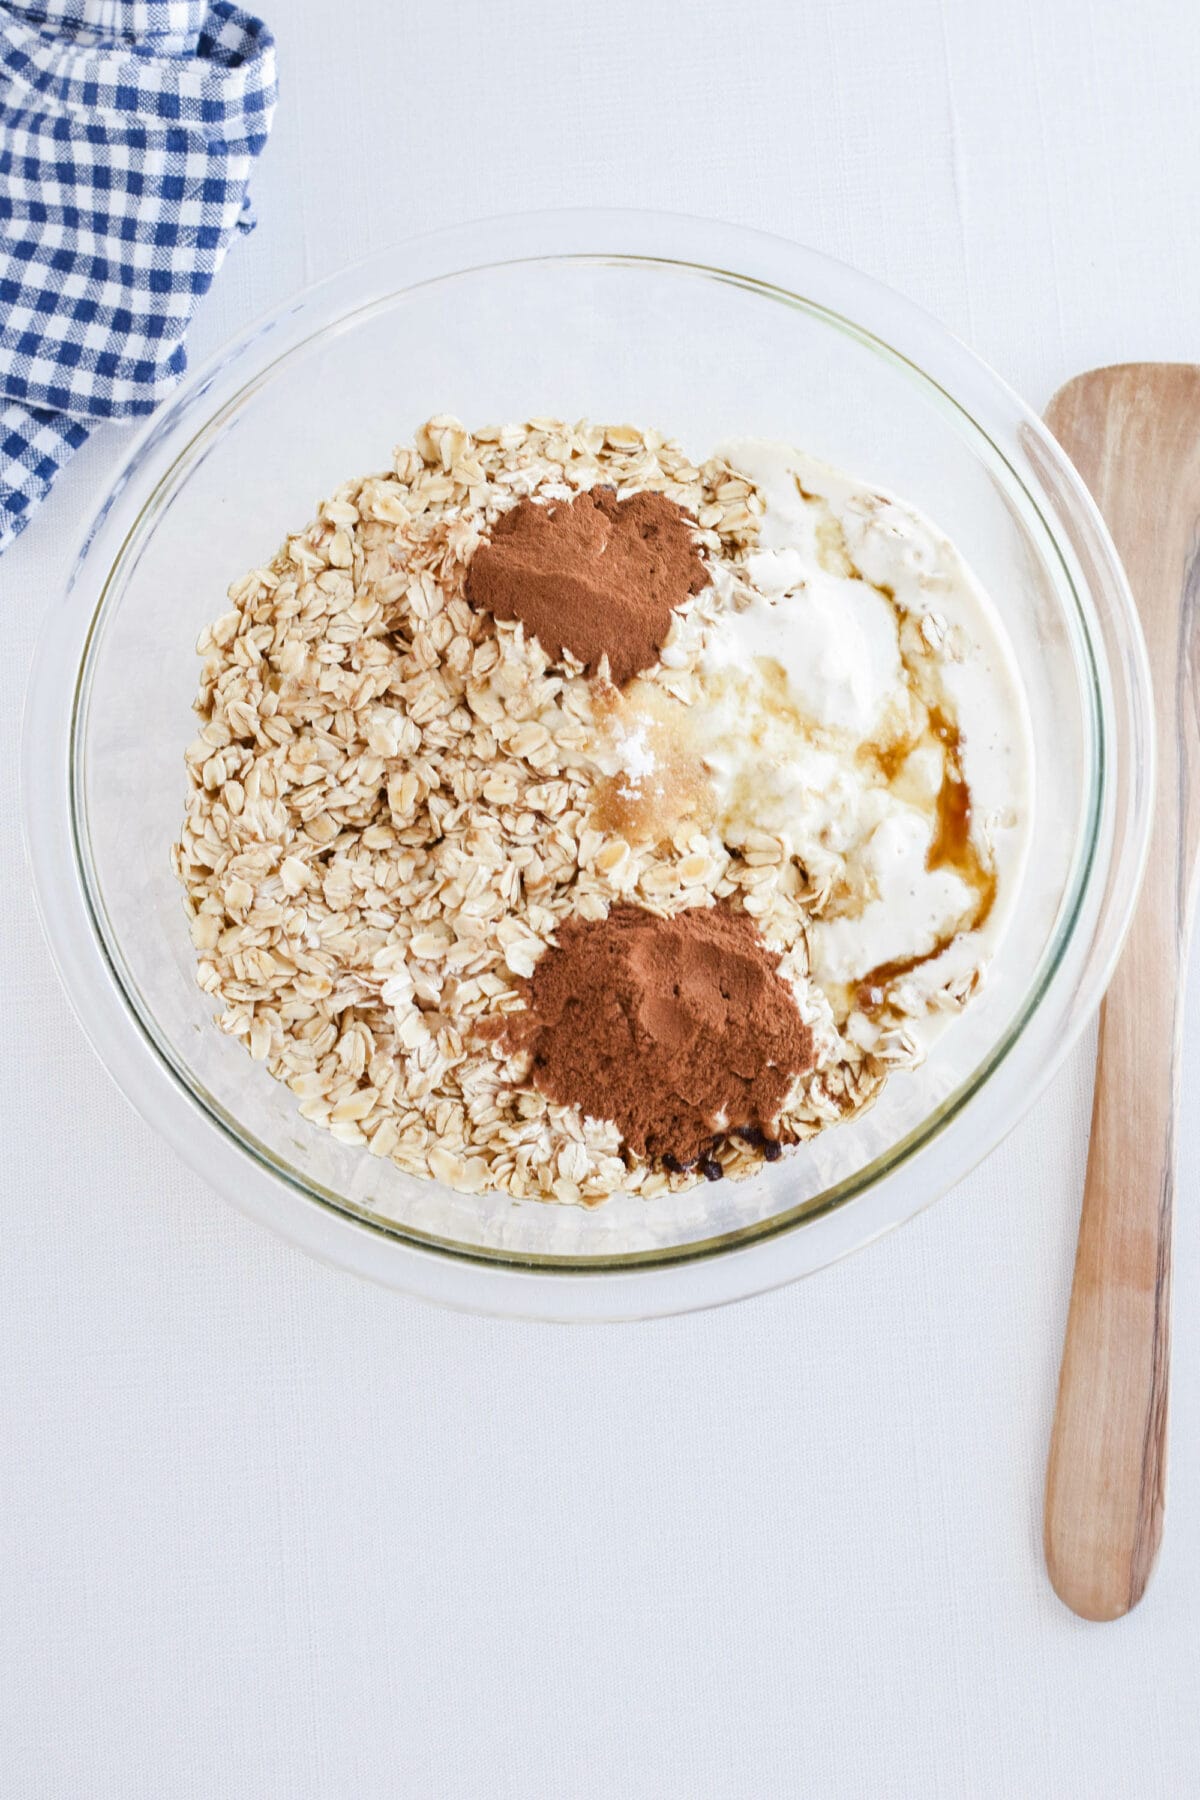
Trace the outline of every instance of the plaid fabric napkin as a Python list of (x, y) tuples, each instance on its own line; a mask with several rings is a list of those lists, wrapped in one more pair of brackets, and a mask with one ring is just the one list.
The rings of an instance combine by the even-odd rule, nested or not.
[(246, 190), (252, 164), (267, 139), (276, 95), (274, 41), (263, 23), (225, 0), (0, 0), (0, 552), (11, 542), (95, 421), (150, 413), (186, 367), (185, 330), (235, 231), (253, 226)]

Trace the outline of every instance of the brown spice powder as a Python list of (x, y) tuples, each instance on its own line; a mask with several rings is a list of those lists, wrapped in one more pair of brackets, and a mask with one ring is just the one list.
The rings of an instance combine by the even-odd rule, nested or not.
[(506, 1016), (504, 1035), (509, 1049), (532, 1051), (531, 1080), (550, 1101), (578, 1106), (586, 1116), (614, 1120), (632, 1153), (687, 1165), (710, 1156), (715, 1141), (728, 1133), (755, 1133), (770, 1141), (794, 1077), (813, 1066), (813, 1038), (751, 917), (726, 905), (688, 909), (667, 919), (630, 904), (619, 904), (602, 920), (571, 919), (557, 931), (558, 946), (547, 950), (522, 988), (527, 1010)]
[(465, 591), (468, 602), (502, 620), (521, 620), (553, 661), (569, 650), (593, 675), (606, 654), (613, 681), (619, 685), (655, 663), (669, 632), (673, 610), (708, 585), (708, 576), (693, 537), (694, 518), (663, 494), (647, 490), (620, 500), (612, 488), (595, 487), (568, 501), (540, 503), (526, 497), (497, 521), (489, 540), (474, 553), (468, 572)]

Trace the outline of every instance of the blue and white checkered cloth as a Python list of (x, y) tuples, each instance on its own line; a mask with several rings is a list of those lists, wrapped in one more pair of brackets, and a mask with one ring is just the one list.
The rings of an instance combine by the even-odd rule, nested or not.
[(95, 421), (150, 413), (186, 367), (185, 330), (235, 231), (252, 228), (246, 183), (270, 128), (276, 93), (274, 41), (263, 23), (225, 0), (0, 0), (0, 552), (13, 539)]

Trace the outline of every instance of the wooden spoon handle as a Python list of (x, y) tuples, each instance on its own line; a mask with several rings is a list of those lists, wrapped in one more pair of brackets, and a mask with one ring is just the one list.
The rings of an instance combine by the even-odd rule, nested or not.
[(1171, 1280), (1171, 1239), (1184, 975), (1200, 802), (1197, 633), (1200, 586), (1200, 368), (1183, 365), (1129, 365), (1084, 375), (1054, 396), (1047, 421), (1079, 468), (1107, 520), (1139, 606), (1150, 655), (1159, 737), (1156, 812), (1146, 881), (1128, 943), (1102, 1012), (1092, 1132), (1077, 1256), (1048, 1467), (1045, 1509), (1045, 1556), (1052, 1583), (1065, 1603), (1085, 1618), (1108, 1621), (1130, 1610), (1145, 1590), (1160, 1544), (1165, 1496)]
[[(1174, 1080), (1170, 1004), (1147, 931), (1130, 942), (1103, 1011), (1089, 1157), (1080, 1232), (1047, 1473), (1044, 1552), (1052, 1584), (1063, 1601), (1086, 1619), (1113, 1619), (1135, 1606), (1146, 1586), (1160, 1546), (1165, 1494), (1170, 1316)], [(1131, 1085), (1152, 1082), (1164, 1085), (1132, 1102)]]

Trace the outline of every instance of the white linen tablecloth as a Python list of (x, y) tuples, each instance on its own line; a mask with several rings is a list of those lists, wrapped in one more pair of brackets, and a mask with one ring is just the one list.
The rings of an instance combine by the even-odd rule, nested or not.
[[(1089, 1628), (1058, 1606), (1040, 1565), (1040, 1492), (1083, 1170), (1091, 1075), (1088, 1045), (1004, 1147), (934, 1211), (863, 1255), (799, 1287), (716, 1314), (645, 1326), (571, 1331), (445, 1316), (312, 1263), (228, 1210), (135, 1117), (92, 1057), (57, 986), (34, 916), (16, 823), (18, 700), (45, 598), (63, 582), (80, 513), (100, 491), (118, 439), (88, 444), (0, 571), (3, 654), (0, 987), (5, 1006), (0, 1284), (0, 1793), (13, 1800), (795, 1800), (1184, 1800), (1200, 1791), (1200, 1130), (1200, 1023), (1193, 984), (1180, 1180), (1172, 1470), (1165, 1553), (1146, 1602), (1127, 1622)], [(1200, 357), (1200, 16), (1191, 0), (828, 0), (582, 5), (262, 0), (279, 40), (282, 94), (275, 135), (255, 177), (259, 232), (236, 246), (192, 336), (194, 358), (307, 281), (406, 233), (490, 212), (569, 203), (632, 203), (712, 214), (785, 233), (856, 263), (935, 311), (1039, 407), (1070, 373), (1108, 360)]]

